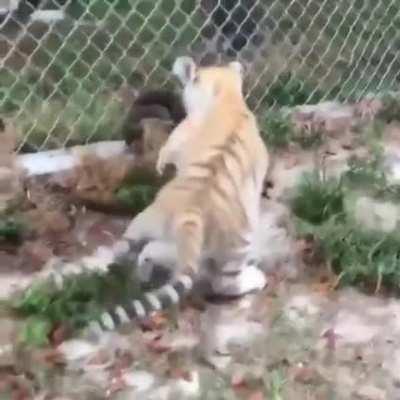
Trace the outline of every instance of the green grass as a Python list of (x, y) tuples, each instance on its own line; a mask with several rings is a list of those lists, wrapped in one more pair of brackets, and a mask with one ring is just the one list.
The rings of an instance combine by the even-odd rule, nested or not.
[(286, 148), (293, 139), (294, 133), (294, 127), (290, 120), (290, 113), (284, 109), (277, 111), (269, 111), (263, 115), (263, 117), (261, 120), (261, 125), (263, 138), (267, 144), (275, 148)]
[(292, 110), (288, 108), (284, 107), (278, 110), (270, 110), (261, 116), (261, 131), (263, 138), (267, 145), (273, 148), (280, 149), (286, 148), (291, 144), (296, 144), (303, 149), (310, 149), (318, 147), (323, 143), (323, 131), (315, 130), (309, 132), (297, 129), (292, 122), (291, 115)]
[(24, 232), (25, 228), (24, 224), (18, 218), (5, 216), (0, 216), (0, 244), (5, 242), (10, 243), (20, 243), (22, 239), (22, 236)]
[(291, 71), (287, 73), (283, 73), (271, 87), (269, 87), (264, 97), (263, 103), (267, 106), (292, 107), (304, 104), (308, 102), (311, 103), (318, 103), (325, 96), (319, 90), (315, 90), (315, 86), (311, 87), (309, 85), (306, 81), (295, 77)]
[(319, 225), (334, 216), (342, 214), (344, 210), (343, 189), (342, 182), (334, 178), (324, 178), (318, 171), (313, 173), (304, 175), (296, 189), (296, 193), (290, 201), (290, 207), (295, 216), (300, 219), (304, 220), (313, 225)]
[(397, 92), (386, 92), (381, 95), (380, 98), (383, 104), (382, 110), (378, 113), (377, 117), (385, 122), (400, 121), (400, 94)]
[(73, 330), (85, 327), (87, 323), (96, 318), (109, 306), (115, 304), (123, 304), (133, 298), (141, 298), (141, 290), (139, 285), (132, 275), (132, 266), (122, 267), (115, 266), (110, 268), (110, 272), (105, 275), (84, 273), (78, 276), (66, 276), (62, 290), (58, 290), (50, 281), (34, 285), (27, 290), (12, 302), (11, 308), (19, 316), (26, 318), (26, 322), (21, 334), (20, 340), (26, 345), (39, 346), (47, 344), (49, 340), (49, 334), (57, 327), (61, 325), (66, 326)]
[[(383, 285), (398, 291), (400, 287), (400, 234), (396, 231), (386, 233), (368, 230), (354, 219), (354, 200), (362, 187), (368, 193), (380, 199), (386, 199), (388, 193), (397, 193), (397, 188), (393, 188), (387, 181), (376, 158), (365, 162), (351, 163), (349, 171), (338, 178), (326, 178), (317, 173), (305, 176), (303, 180), (299, 183), (291, 200), (290, 205), (296, 219), (299, 236), (311, 236), (316, 240), (317, 246), (340, 278), (341, 283), (357, 285), (379, 289)], [(399, 204), (399, 197), (395, 198)]]

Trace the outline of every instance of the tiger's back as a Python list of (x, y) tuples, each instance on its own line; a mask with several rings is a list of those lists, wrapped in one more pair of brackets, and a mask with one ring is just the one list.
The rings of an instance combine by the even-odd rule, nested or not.
[[(259, 133), (255, 118), (245, 103), (242, 92), (242, 78), (238, 63), (223, 67), (196, 68), (190, 61), (174, 69), (182, 71), (181, 79), (185, 86), (183, 97), (188, 116), (183, 129), (179, 127), (172, 133), (159, 155), (163, 160), (162, 166), (172, 162), (177, 166), (177, 176), (162, 189), (152, 205), (132, 223), (131, 229), (127, 230), (127, 236), (136, 240), (142, 237), (153, 240), (167, 240), (177, 243), (179, 270), (197, 272), (201, 255), (204, 251), (220, 264), (229, 262), (240, 254), (244, 257), (248, 248), (258, 220), (262, 187), (268, 163), (268, 153)], [(148, 227), (156, 223), (158, 227), (149, 235)]]

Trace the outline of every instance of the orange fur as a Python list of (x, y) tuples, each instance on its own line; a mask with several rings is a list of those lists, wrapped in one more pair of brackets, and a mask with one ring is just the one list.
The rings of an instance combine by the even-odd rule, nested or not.
[(161, 173), (166, 165), (171, 163), (176, 166), (177, 176), (160, 191), (153, 204), (136, 217), (126, 231), (125, 237), (133, 241), (152, 240), (164, 240), (176, 243), (178, 258), (178, 266), (181, 271), (196, 273), (202, 257), (206, 254), (213, 258), (218, 265), (240, 267), (249, 256), (249, 246), (258, 221), (262, 188), (268, 164), (268, 153), (259, 133), (255, 118), (246, 105), (242, 92), (242, 77), (237, 63), (222, 67), (197, 68), (190, 59), (177, 60), (174, 68), (179, 72), (185, 87), (183, 97), (189, 115), (174, 130), (159, 155), (157, 169)]

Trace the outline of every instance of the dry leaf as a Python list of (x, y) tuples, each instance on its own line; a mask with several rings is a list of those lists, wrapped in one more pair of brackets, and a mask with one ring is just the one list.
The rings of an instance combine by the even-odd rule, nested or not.
[(316, 384), (320, 377), (318, 373), (314, 368), (305, 366), (301, 366), (299, 367), (295, 367), (293, 372), (294, 378), (295, 381), (304, 384)]
[(128, 352), (124, 352), (120, 354), (118, 354), (118, 355), (115, 363), (113, 367), (114, 370), (117, 370), (122, 371), (128, 369), (132, 364), (134, 360), (132, 354)]
[(161, 341), (161, 337), (148, 342), (147, 345), (146, 343), (148, 349), (152, 352), (158, 354), (162, 354), (171, 350), (171, 347)]
[(141, 329), (146, 332), (147, 331), (151, 331), (160, 330), (162, 329), (167, 325), (168, 321), (167, 316), (166, 318), (165, 313), (161, 312), (156, 312), (154, 313), (148, 317), (141, 320), (140, 323)]
[(50, 335), (50, 339), (53, 346), (57, 346), (59, 345), (67, 339), (71, 332), (71, 330), (65, 325), (59, 324), (61, 325), (56, 326)]
[(247, 398), (247, 400), (266, 400), (266, 399), (261, 389), (250, 394)]
[(231, 386), (235, 388), (236, 389), (245, 387), (247, 384), (245, 380), (245, 378), (242, 372), (239, 371), (234, 373), (233, 374), (231, 378)]
[(179, 368), (170, 369), (168, 374), (170, 378), (175, 379), (182, 379), (188, 382), (191, 382), (193, 379), (192, 375), (190, 372), (190, 371)]
[(115, 394), (116, 393), (122, 390), (127, 387), (126, 382), (125, 384), (123, 377), (121, 376), (123, 375), (119, 376), (112, 377), (110, 383), (109, 387), (106, 392), (106, 398), (114, 398)]
[(333, 328), (329, 329), (323, 333), (322, 337), (326, 339), (327, 348), (331, 350), (335, 350), (336, 346), (336, 342), (339, 337), (335, 332)]
[(334, 290), (331, 282), (328, 281), (328, 282), (319, 283), (315, 284), (312, 285), (312, 291), (316, 292), (322, 295), (327, 295), (333, 291)]

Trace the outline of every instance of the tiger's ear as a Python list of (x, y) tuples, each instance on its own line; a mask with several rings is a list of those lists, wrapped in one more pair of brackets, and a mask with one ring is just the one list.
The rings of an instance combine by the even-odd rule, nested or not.
[(233, 61), (228, 64), (229, 68), (233, 69), (235, 71), (243, 78), (244, 74), (245, 74), (245, 70), (244, 65), (237, 61)]
[(183, 85), (185, 85), (190, 82), (193, 82), (195, 79), (197, 71), (197, 67), (193, 59), (184, 55), (183, 57), (178, 57), (175, 61), (172, 69), (172, 73), (177, 76)]

